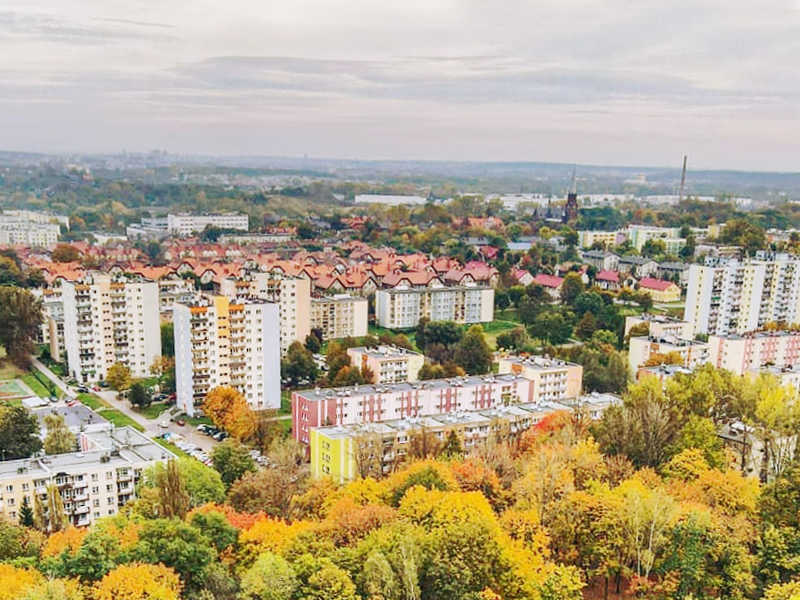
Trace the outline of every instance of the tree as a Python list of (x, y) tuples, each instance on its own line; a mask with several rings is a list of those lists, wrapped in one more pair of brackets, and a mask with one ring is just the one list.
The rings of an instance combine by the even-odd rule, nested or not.
[(355, 587), (348, 573), (327, 560), (323, 560), (321, 568), (308, 578), (307, 583), (302, 587), (303, 593), (301, 600), (357, 600)]
[(74, 451), (76, 447), (76, 437), (67, 426), (63, 416), (54, 414), (47, 414), (44, 420), (47, 431), (44, 441), (43, 447), (47, 454), (60, 454)]
[(197, 529), (209, 539), (218, 552), (222, 552), (228, 548), (235, 546), (238, 542), (239, 530), (231, 525), (224, 514), (215, 510), (211, 510), (204, 512), (196, 512), (191, 515), (190, 524)]
[(226, 386), (220, 386), (209, 391), (203, 404), (203, 410), (216, 426), (227, 431), (234, 437), (241, 441), (248, 439), (252, 433), (255, 424), (253, 414), (244, 397), (239, 391), (232, 387)]
[(172, 322), (160, 324), (160, 332), (162, 353), (164, 357), (174, 357), (174, 326)]
[(119, 566), (105, 575), (101, 581), (94, 587), (93, 596), (94, 600), (179, 600), (182, 587), (180, 580), (173, 569), (160, 565), (134, 563)]
[(24, 407), (18, 406), (0, 406), (0, 452), (3, 460), (9, 460), (29, 457), (42, 448), (42, 443), (38, 436), (39, 432), (39, 426), (36, 417)]
[(441, 450), (441, 455), (452, 458), (457, 458), (462, 456), (464, 452), (462, 441), (455, 429), (451, 429), (448, 433), (446, 440)]
[(241, 591), (243, 600), (291, 600), (298, 586), (298, 582), (294, 572), (284, 558), (270, 552), (266, 552), (259, 555), (255, 562), (244, 574), (241, 581)]
[(174, 519), (156, 519), (145, 522), (139, 534), (139, 541), (130, 553), (134, 559), (152, 564), (160, 563), (175, 570), (188, 588), (196, 590), (202, 585), (206, 571), (211, 563), (218, 557), (209, 539), (196, 528), (180, 520)]
[(256, 465), (247, 447), (246, 447), (236, 440), (231, 439), (227, 439), (212, 450), (211, 457), (214, 468), (219, 472), (222, 482), (228, 487), (245, 473), (256, 471)]
[(28, 589), (21, 600), (86, 600), (79, 582), (74, 580), (50, 579)]
[(306, 380), (310, 382), (316, 381), (318, 374), (318, 367), (311, 350), (304, 346), (300, 342), (296, 341), (289, 346), (285, 357), (281, 362), (281, 377), (288, 380), (291, 385), (297, 385), (302, 380)]
[(594, 316), (591, 312), (586, 312), (576, 326), (575, 330), (575, 334), (577, 338), (585, 341), (592, 337), (597, 328), (597, 322)]
[(305, 341), (305, 347), (309, 352), (314, 353), (319, 353), (322, 347), (322, 343), (319, 337), (313, 332), (307, 335)]
[(293, 496), (304, 490), (306, 478), (305, 474), (299, 477), (290, 470), (279, 468), (269, 467), (245, 474), (232, 484), (228, 492), (228, 503), (239, 511), (251, 513), (263, 512), (269, 515), (279, 517), (285, 517), (289, 515), (290, 503)]
[(70, 522), (66, 515), (61, 495), (59, 489), (55, 484), (50, 484), (47, 489), (46, 526), (46, 531), (51, 533), (60, 531), (66, 528)]
[(27, 290), (17, 287), (1, 285), (0, 290), (0, 343), (5, 349), (7, 355), (13, 362), (22, 368), (27, 368), (30, 363), (30, 357), (37, 334), (43, 320), (42, 311), (42, 302)]
[(152, 400), (144, 385), (139, 381), (135, 381), (130, 387), (128, 395), (128, 399), (131, 405), (140, 408), (146, 408), (151, 404)]
[(377, 479), (383, 478), (383, 439), (379, 434), (366, 431), (356, 436), (351, 439), (351, 453), (358, 475), (363, 479), (370, 477)]
[(125, 364), (118, 362), (113, 364), (107, 369), (106, 380), (111, 388), (117, 391), (127, 390), (131, 384), (131, 371)]
[(560, 297), (562, 302), (568, 305), (572, 305), (579, 295), (583, 293), (585, 287), (579, 273), (571, 272), (565, 276), (561, 286)]
[(63, 263), (79, 261), (81, 259), (81, 255), (77, 248), (68, 244), (58, 244), (51, 253), (51, 258), (54, 262)]
[(174, 370), (175, 365), (174, 356), (163, 355), (155, 357), (149, 369), (152, 375), (160, 378), (166, 375), (169, 371)]
[(363, 589), (364, 597), (377, 600), (402, 600), (402, 589), (400, 583), (384, 553), (375, 548), (367, 557), (359, 578), (359, 587)]
[(507, 292), (503, 290), (497, 290), (495, 294), (495, 307), (500, 310), (504, 310), (510, 306), (510, 301), (509, 296)]
[(173, 459), (168, 461), (165, 467), (160, 464), (154, 466), (153, 482), (158, 492), (160, 514), (168, 518), (184, 518), (190, 506), (190, 498), (186, 488), (186, 481), (179, 468), (177, 461)]
[(485, 339), (482, 327), (479, 325), (473, 325), (456, 345), (453, 360), (469, 374), (473, 375), (486, 373), (491, 369), (492, 353)]
[(568, 341), (572, 332), (572, 324), (566, 319), (562, 313), (549, 310), (538, 315), (530, 327), (530, 332), (532, 336), (552, 344), (561, 344)]
[(27, 527), (34, 528), (34, 514), (27, 496), (24, 496), (22, 505), (20, 508), (19, 517), (19, 521), (20, 525)]

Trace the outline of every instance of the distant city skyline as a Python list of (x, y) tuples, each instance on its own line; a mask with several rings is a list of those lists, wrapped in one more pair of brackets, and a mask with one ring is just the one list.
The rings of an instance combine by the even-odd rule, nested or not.
[(704, 0), (667, 3), (589, 0), (480, 2), (476, 0), (412, 0), (402, 3), (331, 0), (273, 4), (249, 0), (167, 0), (157, 3), (140, 0), (6, 0), (0, 14), (0, 147), (12, 151), (93, 153), (163, 149), (169, 152), (229, 156), (298, 156), (361, 159), (545, 162), (642, 166), (678, 166), (683, 154), (690, 154), (690, 169), (796, 171), (800, 132), (800, 80), (797, 75), (799, 0), (768, 0), (757, 4)]

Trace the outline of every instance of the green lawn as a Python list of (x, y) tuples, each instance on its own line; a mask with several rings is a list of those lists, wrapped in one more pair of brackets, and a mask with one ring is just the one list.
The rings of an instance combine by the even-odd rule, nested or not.
[(519, 322), (518, 309), (514, 308), (510, 308), (502, 310), (494, 310), (494, 318), (497, 320), (508, 321), (512, 321)]
[(291, 390), (281, 390), (281, 404), (280, 408), (278, 412), (279, 415), (291, 414)]
[[(8, 360), (0, 360), (0, 380), (15, 379), (20, 377), (26, 373)], [(5, 354), (4, 350), (0, 349), (0, 353)]]
[(141, 432), (144, 432), (144, 427), (125, 414), (116, 409), (103, 409), (98, 411), (97, 411), (99, 415), (109, 421), (117, 427), (130, 426)]
[(144, 408), (140, 408), (134, 409), (144, 417), (151, 420), (156, 419), (164, 412), (169, 409), (171, 405), (162, 403), (151, 403), (148, 407)]
[(179, 457), (186, 458), (191, 457), (185, 452), (173, 444), (161, 438), (153, 438), (153, 441), (168, 450), (174, 454)]
[(204, 416), (202, 417), (194, 416), (196, 417), (189, 417), (185, 415), (181, 415), (180, 418), (183, 418), (187, 423), (187, 424), (191, 425), (195, 427), (201, 424), (204, 424), (212, 426), (214, 425), (210, 418)]
[(92, 409), (97, 411), (99, 409), (106, 408), (110, 408), (110, 406), (100, 398), (95, 395), (86, 393), (78, 394), (77, 399), (82, 403)]
[[(32, 373), (27, 374), (22, 376), (21, 379), (26, 385), (28, 385), (35, 394), (40, 397), (49, 397), (51, 394), (49, 389)], [(41, 379), (45, 379), (44, 375), (40, 374)]]
[[(481, 325), (484, 331), (486, 340), (490, 348), (496, 349), (496, 338), (502, 333), (512, 330), (521, 325), (517, 322), (504, 320), (495, 320), (488, 323), (482, 323)], [(464, 327), (467, 329), (471, 326), (468, 325)]]

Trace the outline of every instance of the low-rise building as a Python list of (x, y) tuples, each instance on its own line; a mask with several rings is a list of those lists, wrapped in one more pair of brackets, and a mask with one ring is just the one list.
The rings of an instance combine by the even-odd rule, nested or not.
[(650, 277), (655, 274), (658, 268), (658, 264), (654, 260), (638, 256), (623, 256), (619, 258), (618, 265), (619, 271), (629, 273), (637, 278), (643, 278)]
[(681, 295), (681, 290), (679, 286), (670, 281), (655, 279), (646, 277), (641, 279), (638, 283), (640, 291), (648, 292), (651, 296), (654, 302), (659, 302), (663, 303), (676, 302), (680, 301)]
[(619, 262), (619, 257), (614, 253), (603, 250), (588, 250), (581, 253), (581, 258), (586, 264), (594, 266), (599, 271), (614, 271), (618, 268)]
[(188, 236), (202, 231), (207, 227), (214, 227), (225, 230), (235, 230), (248, 231), (249, 227), (248, 219), (248, 215), (242, 214), (231, 213), (229, 214), (169, 214), (167, 217), (167, 230), (172, 234), (180, 236)]
[(374, 375), (371, 383), (384, 384), (392, 383), (413, 382), (418, 381), (418, 374), (425, 361), (425, 357), (421, 353), (394, 346), (381, 345), (373, 348), (361, 347), (349, 348), (347, 352), (352, 365), (363, 370), (368, 369)]
[(37, 495), (46, 507), (48, 488), (54, 484), (58, 489), (70, 524), (77, 526), (89, 526), (100, 518), (114, 515), (127, 503), (136, 498), (136, 488), (144, 470), (159, 462), (175, 458), (170, 452), (131, 427), (107, 428), (78, 434), (80, 451), (76, 452), (0, 462), (0, 513), (13, 522), (18, 522), (20, 508), (27, 503), (32, 509)]
[(276, 409), (280, 407), (280, 359), (278, 305), (255, 299), (231, 300), (223, 296), (198, 296), (190, 303), (176, 303), (174, 310), (175, 367), (176, 379), (176, 405), (190, 416), (194, 416), (196, 403), (202, 402), (209, 391), (218, 386), (231, 386), (239, 391), (253, 410)]
[(456, 286), (415, 289), (403, 287), (376, 291), (376, 318), (379, 326), (394, 329), (406, 329), (416, 327), (423, 316), (432, 321), (453, 321), (459, 323), (479, 323), (492, 321), (494, 314), (494, 291), (490, 286)]
[(639, 315), (626, 316), (625, 321), (624, 335), (627, 336), (633, 327), (647, 322), (649, 328), (648, 335), (660, 338), (670, 337), (674, 337), (682, 339), (690, 339), (692, 327), (689, 322), (662, 315), (658, 315), (647, 313), (643, 313)]
[(532, 392), (531, 402), (548, 401), (562, 402), (576, 398), (580, 395), (582, 384), (583, 367), (578, 364), (542, 356), (521, 357), (517, 356), (499, 357), (498, 373), (518, 375), (532, 381)]
[(671, 336), (662, 337), (650, 336), (630, 337), (629, 354), (629, 365), (632, 373), (637, 373), (640, 367), (644, 366), (651, 357), (655, 355), (679, 354), (682, 366), (692, 369), (699, 365), (710, 361), (710, 352), (709, 343), (700, 341), (683, 339)]
[(564, 278), (554, 275), (539, 273), (533, 279), (532, 283), (543, 287), (548, 294), (555, 300), (560, 299), (560, 294), (564, 279)]
[(612, 248), (618, 245), (625, 237), (624, 233), (613, 231), (578, 230), (579, 248), (591, 248), (597, 244), (605, 248)]
[(348, 337), (361, 337), (367, 335), (368, 327), (368, 300), (363, 297), (346, 294), (337, 294), (332, 296), (311, 299), (311, 328), (321, 330), (324, 339), (334, 339)]
[(299, 390), (292, 393), (292, 431), (296, 441), (309, 444), (309, 433), (314, 427), (378, 422), (409, 417), (420, 417), (451, 412), (484, 410), (498, 406), (531, 402), (535, 399), (533, 382), (523, 377), (507, 374), (494, 376), (470, 376), (423, 381), (410, 383), (365, 385), (337, 388)]

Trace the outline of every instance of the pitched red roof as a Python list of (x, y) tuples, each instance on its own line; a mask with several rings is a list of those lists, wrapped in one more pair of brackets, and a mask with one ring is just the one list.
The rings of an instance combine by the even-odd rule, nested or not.
[(604, 281), (616, 283), (619, 283), (619, 274), (617, 271), (605, 270), (600, 270), (596, 275), (595, 279), (600, 281)]
[(642, 288), (655, 290), (658, 291), (665, 291), (676, 284), (669, 281), (652, 278), (642, 278), (639, 282), (639, 286)]
[(556, 288), (560, 287), (563, 282), (563, 278), (557, 276), (540, 273), (535, 276), (533, 282), (542, 286), (556, 289)]

